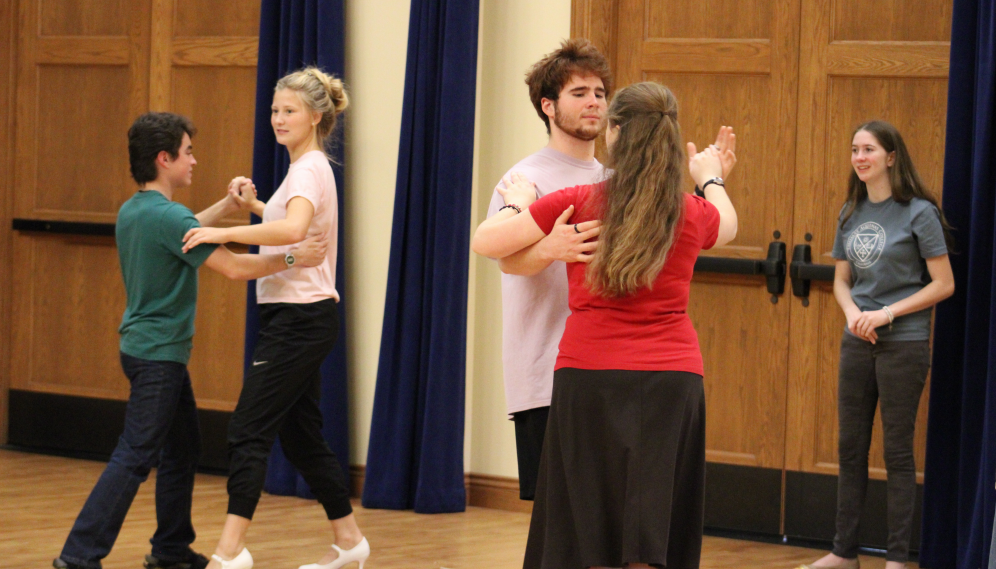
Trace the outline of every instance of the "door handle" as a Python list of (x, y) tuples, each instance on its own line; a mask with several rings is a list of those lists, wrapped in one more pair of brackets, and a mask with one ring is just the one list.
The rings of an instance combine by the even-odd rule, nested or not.
[(793, 295), (802, 298), (802, 306), (808, 306), (810, 288), (812, 280), (830, 282), (834, 280), (835, 265), (815, 264), (811, 262), (811, 246), (807, 244), (801, 244), (794, 247), (792, 261), (789, 267), (789, 273), (792, 283)]
[(719, 257), (698, 257), (694, 268), (695, 272), (704, 272), (728, 274), (765, 275), (767, 292), (772, 295), (771, 299), (772, 303), (777, 303), (778, 296), (784, 293), (787, 268), (786, 245), (779, 241), (769, 243), (766, 259), (750, 259)]

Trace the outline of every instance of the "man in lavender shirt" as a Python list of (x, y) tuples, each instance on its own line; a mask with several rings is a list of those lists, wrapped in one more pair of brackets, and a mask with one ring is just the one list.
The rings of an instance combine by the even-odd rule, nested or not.
[[(565, 224), (573, 210), (568, 208), (551, 234), (534, 245), (515, 254), (497, 261), (502, 272), (503, 324), (503, 364), (507, 407), (515, 426), (521, 500), (533, 500), (543, 441), (552, 394), (554, 366), (569, 310), (565, 262), (588, 262), (597, 243), (584, 243), (598, 234), (597, 220), (573, 226)], [(536, 63), (526, 75), (530, 97), (550, 136), (548, 145), (514, 165), (502, 179), (507, 179), (513, 171), (522, 174), (535, 184), (538, 197), (568, 187), (599, 182), (604, 178), (603, 167), (594, 157), (596, 139), (604, 130), (608, 94), (611, 90), (612, 79), (607, 60), (588, 40), (571, 39)], [(495, 190), (488, 212), (489, 217), (508, 205)]]

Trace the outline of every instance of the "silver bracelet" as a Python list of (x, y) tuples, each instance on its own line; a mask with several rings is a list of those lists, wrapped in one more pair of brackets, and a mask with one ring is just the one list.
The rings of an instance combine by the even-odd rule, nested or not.
[(891, 330), (893, 322), (894, 322), (894, 316), (889, 306), (883, 306), (882, 310), (885, 312), (889, 320), (890, 331)]

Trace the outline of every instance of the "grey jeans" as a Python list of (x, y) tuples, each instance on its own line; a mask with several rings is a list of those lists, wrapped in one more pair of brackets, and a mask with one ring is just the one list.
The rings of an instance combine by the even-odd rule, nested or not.
[(930, 363), (929, 341), (883, 341), (873, 345), (846, 332), (842, 338), (838, 386), (839, 454), (838, 505), (833, 553), (844, 558), (856, 558), (858, 550), (858, 526), (868, 483), (868, 457), (876, 405), (880, 403), (884, 438), (884, 456), (887, 472), (887, 514), (888, 524), (887, 561), (907, 562), (916, 489), (916, 478), (913, 451), (913, 441), (917, 411)]

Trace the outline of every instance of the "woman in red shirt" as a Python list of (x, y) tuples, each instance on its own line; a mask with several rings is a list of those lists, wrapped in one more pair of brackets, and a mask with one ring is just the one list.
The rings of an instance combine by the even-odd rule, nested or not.
[(524, 568), (640, 567), (695, 568), (699, 566), (703, 520), (705, 451), (703, 369), (697, 335), (686, 312), (693, 269), (699, 251), (730, 242), (737, 231), (737, 216), (719, 176), (735, 164), (733, 129), (723, 126), (716, 144), (697, 154), (694, 144), (688, 143), (690, 175), (704, 191), (705, 199), (682, 192), (683, 151), (674, 94), (658, 83), (646, 82), (620, 89), (609, 106), (606, 139), (612, 176), (600, 184), (563, 189), (536, 201), (535, 190), (523, 177), (514, 175), (502, 192), (507, 207), (480, 225), (473, 239), (474, 252), (497, 259), (532, 245), (551, 231), (558, 217), (573, 206), (569, 224), (601, 219), (599, 245), (590, 263), (567, 264), (570, 310), (556, 366), (553, 396), (525, 558)]

